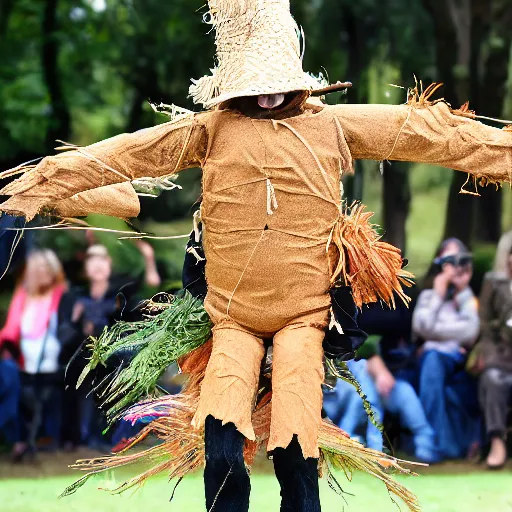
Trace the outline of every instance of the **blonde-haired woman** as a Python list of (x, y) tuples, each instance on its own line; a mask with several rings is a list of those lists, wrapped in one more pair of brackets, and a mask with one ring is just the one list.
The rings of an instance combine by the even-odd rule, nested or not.
[(19, 440), (14, 447), (13, 455), (15, 459), (21, 459), (25, 453), (34, 452), (38, 432), (41, 426), (44, 412), (47, 407), (58, 402), (59, 389), (62, 375), (59, 360), (61, 345), (57, 337), (58, 315), (59, 304), (66, 288), (65, 277), (61, 263), (53, 251), (42, 248), (29, 254), (21, 283), (15, 291), (9, 309), (6, 324), (0, 332), (0, 350), (4, 355), (8, 353), (17, 358), (21, 372), (21, 403), (24, 419)]

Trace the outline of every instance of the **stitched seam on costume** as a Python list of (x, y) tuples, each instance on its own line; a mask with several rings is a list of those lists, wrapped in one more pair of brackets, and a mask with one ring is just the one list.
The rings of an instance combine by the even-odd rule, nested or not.
[(303, 144), (310, 153), (314, 159), (321, 173), (326, 185), (330, 190), (333, 194), (332, 184), (326, 178), (326, 177), (335, 182), (334, 178), (327, 173), (321, 163), (318, 157), (313, 149), (306, 139), (296, 130), (285, 121), (281, 121), (277, 120), (275, 124), (284, 126), (290, 130)]
[[(326, 179), (326, 176), (333, 180), (334, 180), (324, 169), (322, 165), (314, 151), (309, 144), (297, 131), (284, 121), (275, 121), (275, 125), (281, 125), (289, 129), (302, 143), (310, 153), (314, 159), (319, 168), (326, 185), (332, 194), (334, 192), (332, 184)], [(312, 183), (303, 176), (302, 177), (304, 182), (308, 185), (310, 189), (318, 198), (335, 205), (338, 206), (337, 202), (324, 196)]]
[[(265, 166), (267, 166), (268, 162), (267, 147), (265, 142), (260, 132), (254, 123), (254, 119), (250, 118), (251, 124), (258, 135), (263, 145), (264, 150)], [(258, 169), (265, 175), (267, 179), (269, 178), (268, 174), (264, 171), (264, 167)]]
[(179, 172), (179, 167), (182, 161), (189, 143), (191, 138), (192, 133), (194, 126), (195, 125), (191, 124), (187, 133), (184, 144), (183, 145), (182, 150), (178, 159), (175, 167), (172, 173), (176, 173), (178, 170)]
[[(348, 150), (348, 155), (349, 161), (346, 163), (343, 152), (341, 150), (341, 138), (345, 143), (345, 145), (348, 145), (344, 132), (338, 117), (334, 114), (334, 121), (337, 129), (338, 137), (338, 147), (340, 151), (340, 181), (341, 177), (345, 171), (350, 174), (354, 174), (353, 161), (352, 156)], [(341, 163), (348, 166), (348, 169), (343, 169)], [(344, 147), (345, 151), (347, 151), (347, 147)]]
[(220, 494), (226, 484), (229, 477), (232, 473), (232, 466), (230, 466), (230, 468), (225, 478), (216, 495), (213, 502), (211, 507), (208, 512), (212, 512), (214, 509)]
[(261, 176), (263, 177), (252, 179), (254, 180), (245, 181), (242, 183), (237, 183), (233, 185), (213, 190), (210, 190), (209, 193), (217, 193), (227, 191), (242, 186), (263, 182), (268, 178), (264, 176)]
[(258, 135), (263, 145), (264, 151), (264, 155), (265, 165), (262, 167), (258, 167), (258, 170), (263, 173), (266, 177), (267, 203), (267, 215), (273, 215), (274, 210), (277, 210), (278, 206), (275, 190), (269, 175), (267, 174), (265, 170), (268, 165), (268, 159), (267, 146), (260, 132), (254, 123), (252, 118), (251, 120), (251, 124)]
[(407, 116), (398, 133), (391, 150), (387, 157), (386, 157), (382, 160), (389, 160), (391, 157), (398, 143), (398, 141), (404, 129), (410, 118), (412, 111), (413, 107), (411, 106), (409, 109), (408, 115)]
[(269, 231), (280, 233), (287, 235), (305, 239), (317, 242), (321, 243), (322, 245), (326, 242), (324, 237), (315, 237), (314, 235), (310, 235), (303, 233), (296, 233), (275, 228), (269, 228)]
[[(83, 156), (92, 160), (99, 164), (106, 169), (109, 170), (122, 178), (127, 181), (131, 181), (131, 178), (125, 175), (121, 172), (113, 168), (98, 158), (84, 150), (86, 149), (73, 144), (67, 143), (61, 141), (57, 141), (64, 144), (68, 150), (75, 150)], [(102, 173), (102, 185), (105, 185), (103, 180), (104, 176)]]
[(226, 313), (229, 317), (229, 310), (231, 305), (232, 299), (233, 299), (235, 294), (250, 263), (255, 253), (257, 248), (262, 240), (266, 230), (262, 230), (260, 237), (253, 250), (238, 281), (238, 282), (234, 289), (228, 302)]

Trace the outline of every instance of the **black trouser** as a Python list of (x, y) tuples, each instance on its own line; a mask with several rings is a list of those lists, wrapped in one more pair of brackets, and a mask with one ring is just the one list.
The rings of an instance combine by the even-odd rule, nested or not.
[[(223, 426), (221, 422), (208, 415), (205, 425), (205, 442), (206, 464), (204, 475), (207, 512), (247, 512), (249, 508), (250, 482), (243, 458), (244, 438), (236, 429), (232, 423)], [(320, 512), (317, 459), (304, 459), (298, 440), (295, 435), (287, 449), (277, 448), (273, 453), (273, 458), (275, 473), (281, 487), (281, 512)]]
[(487, 432), (489, 436), (505, 436), (507, 429), (507, 418), (508, 406), (512, 390), (512, 373), (507, 372), (496, 368), (491, 368), (484, 371), (480, 377), (479, 384), (479, 395), (481, 407), (484, 412)]
[(56, 427), (52, 434), (56, 438), (52, 440), (58, 445), (60, 436), (61, 412), (61, 402), (62, 398), (61, 389), (61, 374), (31, 374), (21, 373), (21, 398), (20, 402), (23, 421), (22, 424), (22, 440), (27, 443), (31, 451), (35, 451), (37, 438), (44, 421), (45, 414), (51, 410), (56, 417), (52, 417)]
[(85, 398), (86, 389), (90, 389), (84, 386), (80, 389), (76, 389), (76, 384), (78, 381), (81, 371), (79, 367), (71, 364), (67, 371), (66, 380), (64, 387), (63, 398), (62, 443), (69, 443), (73, 446), (78, 446), (81, 442), (81, 412), (82, 404)]

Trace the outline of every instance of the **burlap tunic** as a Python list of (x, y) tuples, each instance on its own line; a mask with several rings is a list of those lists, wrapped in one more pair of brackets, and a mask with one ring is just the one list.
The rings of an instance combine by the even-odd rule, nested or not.
[(512, 180), (512, 134), (453, 114), (445, 103), (430, 106), (351, 105), (328, 107), (319, 112), (308, 111), (284, 120), (255, 120), (230, 111), (211, 111), (131, 134), (127, 134), (81, 149), (43, 160), (40, 164), (1, 192), (13, 196), (0, 207), (5, 211), (24, 214), (30, 218), (44, 206), (52, 206), (82, 191), (147, 176), (164, 176), (195, 165), (203, 167), (203, 193), (202, 214), (208, 290), (205, 306), (214, 323), (213, 351), (202, 388), (201, 400), (193, 423), (200, 427), (208, 413), (226, 422), (232, 421), (247, 438), (254, 438), (251, 415), (263, 351), (261, 338), (274, 336), (272, 420), (268, 449), (286, 447), (295, 433), (306, 457), (318, 457), (317, 434), (321, 408), (322, 348), (323, 329), (328, 322), (330, 276), (334, 266), (335, 251), (329, 256), (328, 241), (340, 214), (340, 178), (343, 171), (351, 171), (353, 158), (409, 160), (434, 163), (465, 171), (492, 182)]
[(316, 440), (322, 400), (322, 338), (328, 319), (330, 278), (332, 270), (326, 249), (330, 234), (340, 214), (340, 180), (342, 169), (351, 169), (350, 154), (342, 133), (337, 127), (333, 113), (328, 111), (279, 121), (252, 119), (235, 113), (217, 112), (212, 114), (206, 126), (208, 137), (207, 159), (203, 167), (203, 197), (201, 215), (203, 221), (208, 289), (205, 306), (214, 323), (213, 352), (208, 367), (194, 424), (201, 425), (208, 414), (234, 423), (249, 440), (255, 436), (251, 423), (252, 406), (258, 383), (261, 360), (264, 354), (262, 337), (274, 337), (272, 419), (268, 449), (287, 446), (296, 433), (306, 456), (319, 456)]
[(326, 246), (333, 227), (340, 214), (340, 179), (342, 171), (351, 169), (351, 157), (342, 132), (337, 129), (332, 111), (327, 110), (318, 114), (296, 117), (281, 121), (252, 119), (235, 113), (217, 112), (212, 114), (207, 124), (208, 141), (207, 158), (203, 168), (203, 197), (201, 213), (205, 231), (204, 244), (207, 261), (206, 277), (209, 291), (205, 304), (215, 323), (230, 318), (253, 333), (266, 336), (274, 334), (295, 319), (318, 311), (319, 324), (324, 323), (330, 303), (328, 293), (331, 271), (329, 267)]

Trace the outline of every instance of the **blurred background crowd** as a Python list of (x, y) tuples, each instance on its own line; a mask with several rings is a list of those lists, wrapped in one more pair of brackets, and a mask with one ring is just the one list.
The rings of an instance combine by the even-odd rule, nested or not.
[[(30, 235), (12, 254), (12, 234), (4, 231), (0, 239), (3, 255), (0, 264), (16, 281), (4, 326), (0, 332), (0, 426), (5, 444), (12, 445), (12, 461), (19, 462), (28, 456), (33, 457), (38, 446), (53, 450), (60, 448), (71, 451), (83, 443), (92, 449), (109, 450), (117, 437), (103, 434), (107, 425), (98, 407), (98, 396), (92, 392), (92, 379), (87, 380), (78, 391), (76, 385), (84, 368), (88, 352), (85, 346), (88, 339), (97, 337), (117, 320), (138, 320), (140, 316), (136, 308), (143, 290), (150, 295), (159, 289), (161, 282), (152, 247), (147, 242), (137, 241), (135, 245), (143, 261), (143, 272), (123, 275), (113, 271), (111, 258), (105, 245), (98, 244), (90, 231), (84, 238), (85, 243), (89, 243), (77, 257), (81, 261), (79, 274), (66, 274), (63, 264), (53, 250), (40, 247)], [(3, 223), (11, 219), (4, 217)]]
[[(346, 382), (327, 379), (324, 388), (324, 412), (333, 422), (371, 448), (405, 451), (422, 462), (435, 463), (450, 459), (480, 458), (486, 455), (488, 468), (501, 468), (506, 462), (512, 382), (512, 235), (512, 231), (503, 235), (497, 247), (494, 266), (485, 274), (478, 299), (471, 286), (473, 271), (472, 255), (460, 239), (450, 238), (442, 242), (423, 282), (422, 289), (410, 289), (412, 304), (408, 307), (397, 298), (396, 308), (390, 309), (377, 304), (362, 308), (358, 323), (370, 336), (348, 366), (359, 382), (373, 410), (376, 421), (372, 422), (356, 389)], [(98, 243), (92, 230), (83, 235), (84, 247), (76, 256), (79, 272), (66, 275), (63, 264), (52, 249), (41, 247), (37, 236), (28, 236), (12, 251), (17, 232), (5, 230), (0, 237), (0, 266), (15, 283), (4, 326), (0, 332), (0, 432), (2, 441), (10, 450), (13, 463), (32, 459), (38, 450), (73, 450), (82, 445), (102, 451), (118, 450), (137, 426), (121, 423), (105, 435), (106, 422), (91, 381), (76, 389), (88, 354), (84, 349), (88, 339), (97, 337), (117, 320), (136, 320), (141, 316), (136, 304), (144, 294), (156, 293), (163, 284), (152, 246), (140, 239), (133, 244), (143, 262), (141, 274), (121, 275), (116, 273), (107, 246)], [(177, 384), (163, 381), (161, 386), (172, 392)], [(2, 225), (17, 219), (2, 217)]]
[[(346, 201), (361, 200), (374, 212), (386, 240), (402, 249), (419, 281), (410, 292), (412, 306), (386, 310), (377, 305), (362, 310), (359, 321), (370, 337), (349, 367), (359, 380), (387, 435), (368, 421), (359, 395), (345, 384), (326, 382), (324, 412), (344, 429), (372, 448), (403, 449), (425, 463), (483, 455), (490, 467), (501, 468), (506, 456), (507, 415), (512, 384), (512, 190), (477, 187), (462, 174), (437, 167), (394, 162), (358, 162), (355, 174), (344, 179)], [(190, 232), (193, 206), (200, 195), (200, 171), (191, 169), (178, 178), (181, 189), (142, 199), (142, 216), (130, 223), (93, 215), (85, 220), (98, 231), (27, 229), (21, 241), (17, 231), (3, 231), (0, 280), (0, 427), (2, 443), (14, 461), (24, 461), (39, 449), (73, 449), (79, 445), (105, 449), (120, 446), (130, 430), (124, 425), (102, 436), (105, 425), (93, 396), (74, 388), (82, 366), (77, 351), (88, 336), (96, 336), (119, 317), (132, 318), (136, 302), (162, 290), (180, 289), (185, 240), (164, 238)], [(213, 36), (201, 19), (202, 2), (187, 0), (2, 0), (0, 8), (0, 171), (54, 152), (57, 139), (83, 146), (124, 131), (132, 131), (167, 120), (151, 110), (148, 100), (196, 109), (186, 97), (190, 79), (206, 74), (213, 58)], [(445, 82), (441, 94), (455, 107), (470, 99), (470, 108), (491, 117), (512, 119), (512, 4), (507, 0), (440, 1), (434, 0), (293, 0), (291, 9), (306, 34), (305, 68), (315, 73), (328, 71), (330, 81), (349, 80), (355, 84), (348, 94), (329, 97), (330, 102), (401, 103), (415, 76), (426, 85), (433, 81)], [(128, 231), (134, 229), (161, 236), (160, 240), (129, 242), (100, 229)], [(3, 217), (3, 227), (21, 228), (20, 221)], [(38, 228), (54, 221), (37, 219), (30, 227)]]
[[(478, 299), (471, 286), (473, 272), (472, 257), (467, 248), (459, 239), (449, 238), (442, 242), (426, 276), (421, 290), (411, 290), (412, 305), (408, 308), (398, 302), (395, 310), (384, 310), (379, 304), (363, 309), (359, 319), (360, 326), (370, 334), (369, 339), (358, 352), (358, 357), (347, 364), (359, 381), (380, 422), (386, 427), (384, 433), (393, 446), (415, 455), (418, 460), (429, 463), (452, 459), (480, 459), (486, 454), (488, 468), (495, 469), (503, 467), (507, 457), (506, 441), (509, 424), (508, 412), (511, 405), (512, 365), (512, 231), (503, 236), (498, 244), (494, 266), (485, 276)], [(337, 382), (325, 393), (324, 408), (330, 417), (353, 436), (359, 436), (369, 447), (379, 450), (383, 449), (383, 434), (367, 417), (361, 398), (353, 387), (344, 382)]]

